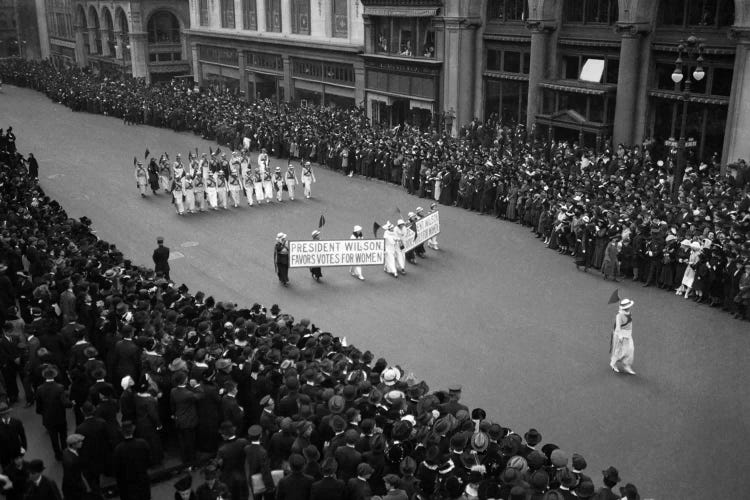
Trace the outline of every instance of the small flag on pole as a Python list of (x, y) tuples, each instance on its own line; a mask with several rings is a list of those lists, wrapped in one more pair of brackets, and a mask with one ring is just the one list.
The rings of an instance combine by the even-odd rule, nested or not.
[(612, 294), (608, 302), (608, 304), (620, 303), (620, 299), (618, 289), (616, 289)]
[(377, 233), (381, 227), (379, 223), (376, 220), (373, 224), (373, 233), (375, 238), (377, 238)]
[(325, 224), (325, 218), (323, 214), (321, 214), (319, 221), (318, 229), (319, 227), (319, 229), (323, 227)]
[(400, 211), (399, 207), (396, 207), (396, 212), (399, 216), (401, 215), (401, 211)]
[(211, 147), (209, 147), (209, 151), (211, 156), (215, 155), (214, 154)]
[(137, 159), (134, 155), (134, 160), (133, 164), (136, 165), (137, 163)]
[(148, 148), (146, 150), (145, 149), (144, 160), (147, 159), (150, 154), (150, 152)]

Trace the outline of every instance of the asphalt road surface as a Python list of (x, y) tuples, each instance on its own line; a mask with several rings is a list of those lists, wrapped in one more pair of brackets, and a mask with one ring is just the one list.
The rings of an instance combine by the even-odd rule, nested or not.
[[(750, 420), (750, 387), (746, 370), (750, 341), (750, 326), (728, 315), (657, 289), (619, 283), (621, 295), (634, 299), (635, 376), (615, 375), (608, 367), (608, 342), (616, 307), (606, 303), (615, 286), (595, 273), (577, 272), (571, 260), (547, 249), (522, 226), (450, 207), (441, 207), (440, 252), (428, 250), (428, 257), (396, 280), (377, 266), (365, 268), (365, 283), (350, 277), (346, 268), (324, 268), (323, 282), (315, 283), (306, 269), (291, 270), (291, 287), (283, 288), (274, 275), (272, 256), (275, 233), (283, 231), (292, 239), (308, 239), (322, 213), (326, 218), (322, 239), (347, 239), (354, 224), (361, 224), (369, 235), (373, 221), (396, 220), (396, 206), (404, 213), (427, 203), (398, 188), (317, 168), (312, 199), (177, 217), (166, 193), (141, 199), (135, 186), (132, 159), (146, 151), (186, 155), (197, 146), (201, 152), (216, 146), (193, 135), (143, 126), (127, 126), (115, 118), (73, 112), (38, 93), (5, 85), (0, 96), (0, 127), (14, 126), (20, 152), (33, 152), (40, 163), (40, 181), (47, 194), (61, 203), (72, 217), (89, 216), (99, 236), (115, 244), (136, 263), (150, 265), (157, 235), (163, 235), (173, 252), (172, 279), (215, 297), (244, 305), (277, 303), (297, 318), (308, 317), (318, 326), (411, 371), (435, 389), (461, 382), (465, 404), (484, 408), (494, 420), (522, 434), (532, 426), (540, 430), (544, 443), (553, 442), (569, 453), (582, 453), (597, 487), (601, 485), (601, 470), (616, 465), (624, 482), (636, 483), (644, 499), (742, 498), (750, 484), (750, 454), (742, 451)], [(50, 457), (49, 445), (38, 417), (26, 409), (26, 425), (35, 436), (29, 455)], [(54, 478), (60, 467), (47, 457)]]

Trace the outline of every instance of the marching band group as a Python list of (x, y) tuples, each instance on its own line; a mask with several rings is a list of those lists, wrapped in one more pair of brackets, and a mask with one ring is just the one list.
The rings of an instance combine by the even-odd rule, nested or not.
[(290, 160), (285, 172), (278, 166), (272, 172), (266, 149), (262, 149), (257, 159), (257, 165), (254, 169), (247, 150), (233, 152), (230, 158), (219, 150), (210, 152), (210, 156), (204, 152), (199, 159), (196, 148), (196, 154), (190, 153), (187, 164), (183, 164), (180, 154), (177, 154), (174, 162), (170, 163), (169, 157), (165, 152), (158, 160), (152, 157), (147, 167), (142, 162), (134, 159), (136, 184), (142, 197), (146, 197), (149, 187), (155, 195), (160, 189), (172, 194), (174, 204), (178, 215), (222, 209), (227, 210), (230, 203), (236, 208), (242, 203), (243, 193), (249, 207), (264, 202), (269, 203), (275, 198), (279, 202), (283, 202), (283, 192), (287, 191), (289, 200), (295, 200), (295, 190), (297, 185), (302, 184), (304, 197), (309, 199), (312, 195), (312, 184), (316, 181), (310, 161), (306, 161), (301, 168), (301, 175), (299, 179)]

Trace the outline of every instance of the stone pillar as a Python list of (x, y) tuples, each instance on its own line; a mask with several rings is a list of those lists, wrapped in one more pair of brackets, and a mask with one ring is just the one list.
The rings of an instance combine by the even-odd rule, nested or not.
[(282, 33), (287, 35), (292, 33), (291, 28), (291, 0), (281, 0), (281, 7), (282, 29)]
[(120, 30), (114, 30), (115, 46), (115, 52), (114, 57), (119, 60), (123, 59), (123, 49), (122, 34)]
[(372, 31), (372, 20), (371, 16), (367, 15), (363, 15), (364, 42), (364, 54), (371, 54), (375, 52), (373, 32)]
[(102, 46), (102, 55), (107, 57), (114, 56), (110, 53), (109, 44), (109, 31), (105, 28), (101, 28), (100, 30)]
[(549, 30), (543, 23), (533, 24), (529, 23), (529, 28), (531, 32), (530, 59), (527, 111), (527, 121), (526, 126), (529, 131), (536, 120), (536, 115), (540, 110), (541, 99), (542, 93), (539, 85), (547, 76), (549, 44)]
[(355, 84), (355, 105), (358, 106), (361, 104), (366, 107), (365, 98), (365, 72), (364, 61), (358, 58), (353, 64), (354, 68)]
[(641, 72), (640, 65), (641, 44), (642, 40), (641, 34), (633, 26), (618, 26), (618, 31), (623, 31), (620, 56), (615, 111), (613, 138), (613, 144), (621, 143), (630, 146), (639, 141), (635, 136), (636, 112), (638, 92)]
[(474, 60), (477, 23), (464, 18), (444, 18), (443, 70), (442, 109), (438, 108), (433, 112), (437, 113), (451, 109), (455, 110), (456, 116), (453, 122), (452, 135), (459, 128), (472, 120), (474, 112), (473, 106), (475, 85), (474, 78)]
[(190, 51), (192, 61), (193, 75), (194, 81), (200, 86), (202, 86), (203, 82), (202, 68), (199, 61), (199, 52), (197, 44), (193, 43), (191, 46), (191, 53)]
[(240, 90), (244, 95), (246, 100), (248, 100), (248, 94), (247, 83), (248, 81), (246, 69), (246, 62), (245, 51), (241, 49), (237, 49), (238, 53), (238, 65), (240, 86)]
[(130, 48), (131, 56), (132, 76), (136, 78), (145, 78), (146, 82), (150, 84), (150, 74), (148, 68), (148, 53), (147, 32), (131, 32), (129, 35), (131, 50)]
[(259, 33), (267, 31), (266, 16), (266, 5), (265, 0), (257, 0), (256, 3), (257, 28)]
[(726, 173), (726, 164), (735, 162), (739, 159), (750, 160), (750, 121), (750, 27), (737, 28), (731, 28), (730, 36), (737, 40), (732, 82), (727, 119), (725, 127), (725, 138), (721, 160), (722, 166), (722, 173)]
[(284, 100), (287, 102), (292, 102), (293, 98), (293, 87), (291, 65), (291, 59), (289, 55), (282, 55), (284, 79), (281, 83), (281, 87), (284, 88)]
[(86, 29), (80, 26), (74, 26), (75, 36), (75, 56), (76, 62), (79, 67), (85, 67), (87, 64), (87, 55), (85, 48), (85, 37), (87, 36)]
[(87, 31), (89, 39), (89, 54), (98, 54), (97, 50), (96, 37), (97, 31), (95, 27), (89, 27)]

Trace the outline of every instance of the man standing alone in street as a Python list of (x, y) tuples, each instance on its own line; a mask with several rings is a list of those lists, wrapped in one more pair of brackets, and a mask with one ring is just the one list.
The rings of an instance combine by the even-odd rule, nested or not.
[(170, 280), (169, 271), (170, 273), (170, 267), (168, 262), (170, 251), (168, 247), (164, 246), (164, 238), (160, 236), (157, 239), (158, 247), (154, 251), (152, 256), (156, 273), (161, 272), (166, 280)]

